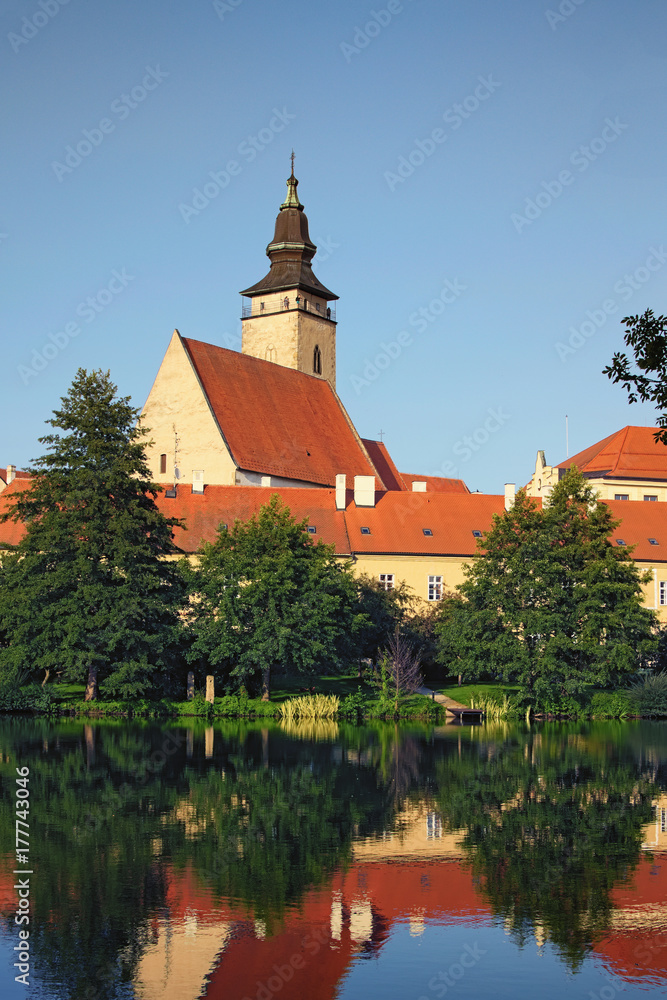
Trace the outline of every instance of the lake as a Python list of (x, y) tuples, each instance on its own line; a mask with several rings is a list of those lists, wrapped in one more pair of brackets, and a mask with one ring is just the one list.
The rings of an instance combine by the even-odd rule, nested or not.
[(649, 722), (458, 726), (305, 724), (301, 726), (116, 722), (6, 718), (0, 720), (2, 852), (0, 862), (2, 996), (58, 1000), (224, 1000), (367, 1000), (434, 1000), (438, 998), (623, 998), (663, 996), (667, 971), (667, 723)]

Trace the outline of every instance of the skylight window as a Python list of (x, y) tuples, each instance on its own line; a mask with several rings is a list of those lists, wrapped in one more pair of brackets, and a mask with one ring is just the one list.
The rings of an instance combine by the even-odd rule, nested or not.
[(659, 543), (657, 539), (653, 538), (649, 538), (648, 540), (650, 544), (651, 545), (655, 545), (655, 546), (659, 545)]
[(310, 525), (307, 527), (307, 531), (312, 534), (316, 534), (316, 526)]
[(433, 533), (432, 529), (428, 528), (423, 528), (423, 534), (426, 536), (431, 536), (434, 534)]
[(617, 538), (615, 543), (619, 546), (625, 546), (626, 544), (625, 540), (621, 538)]
[(363, 525), (360, 529), (362, 535), (370, 535), (371, 533), (370, 527), (364, 526)]
[(481, 538), (482, 536), (482, 531), (477, 529), (472, 529), (472, 533), (475, 538)]

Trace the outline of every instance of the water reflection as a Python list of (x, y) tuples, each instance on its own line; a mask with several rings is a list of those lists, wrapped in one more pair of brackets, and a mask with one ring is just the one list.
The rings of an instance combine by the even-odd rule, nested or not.
[[(3, 845), (14, 842), (13, 783), (17, 761), (31, 768), (31, 861), (35, 870), (31, 929), (35, 979), (44, 996), (63, 998), (193, 996), (255, 998), (262, 983), (283, 974), (284, 996), (332, 996), (354, 961), (387, 952), (392, 929), (405, 924), (410, 939), (421, 940), (432, 924), (502, 925), (519, 946), (532, 942), (553, 947), (565, 969), (579, 970), (587, 955), (602, 954), (619, 933), (636, 936), (626, 949), (636, 969), (658, 967), (667, 948), (657, 949), (655, 934), (664, 924), (667, 871), (646, 877), (642, 845), (667, 850), (653, 806), (664, 791), (667, 740), (660, 724), (551, 726), (530, 732), (506, 726), (467, 729), (336, 725), (310, 729), (232, 723), (213, 727), (3, 720), (0, 724)], [(13, 937), (13, 856), (7, 855), (0, 884), (5, 929)], [(633, 879), (649, 879), (640, 892), (656, 897), (638, 914), (625, 898)], [(652, 950), (643, 959), (634, 954), (648, 928), (653, 934)], [(385, 995), (403, 996), (398, 966)], [(617, 926), (622, 911), (629, 926)]]

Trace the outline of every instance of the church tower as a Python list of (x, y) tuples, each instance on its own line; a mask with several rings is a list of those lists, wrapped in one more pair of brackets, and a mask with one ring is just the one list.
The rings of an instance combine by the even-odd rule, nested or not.
[(287, 181), (288, 192), (276, 220), (274, 236), (266, 251), (271, 263), (270, 271), (261, 281), (241, 292), (246, 299), (242, 312), (242, 353), (326, 379), (335, 390), (336, 360), (335, 356), (336, 334), (335, 303), (338, 297), (319, 282), (310, 267), (317, 248), (310, 240), (307, 217), (297, 195), (298, 182), (294, 175), (292, 153), (292, 172)]

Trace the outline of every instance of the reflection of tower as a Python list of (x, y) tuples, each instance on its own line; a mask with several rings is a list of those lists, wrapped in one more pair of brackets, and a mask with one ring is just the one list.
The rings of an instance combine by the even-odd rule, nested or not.
[(312, 271), (311, 262), (317, 249), (310, 239), (307, 218), (297, 193), (298, 182), (292, 170), (287, 182), (288, 193), (276, 219), (274, 236), (266, 251), (271, 261), (270, 271), (262, 280), (241, 293), (250, 302), (244, 302), (242, 317), (242, 353), (327, 379), (335, 389), (335, 359), (336, 336), (335, 302), (337, 296), (320, 283)]

